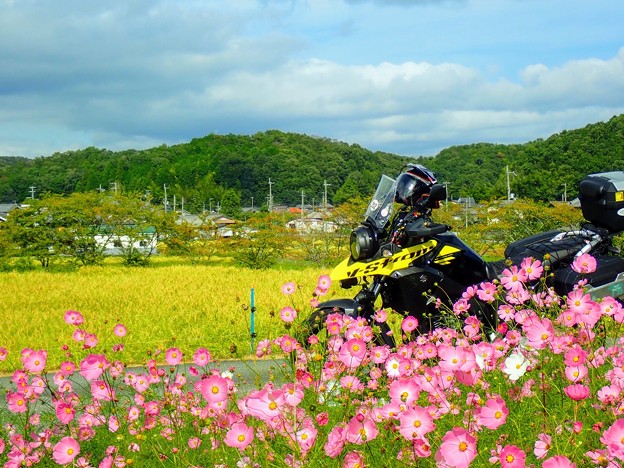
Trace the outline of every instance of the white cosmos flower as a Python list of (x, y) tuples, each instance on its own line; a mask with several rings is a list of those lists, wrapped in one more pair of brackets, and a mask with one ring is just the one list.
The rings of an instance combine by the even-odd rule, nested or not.
[(529, 362), (521, 353), (513, 353), (506, 359), (504, 365), (503, 372), (509, 375), (509, 380), (515, 381), (519, 379), (526, 372)]

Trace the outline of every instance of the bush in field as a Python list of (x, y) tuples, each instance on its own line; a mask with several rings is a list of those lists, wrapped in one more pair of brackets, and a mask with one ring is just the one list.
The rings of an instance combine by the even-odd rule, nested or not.
[(163, 247), (160, 252), (169, 255), (179, 256), (190, 259), (192, 263), (207, 263), (214, 255), (223, 250), (223, 240), (219, 237), (216, 225), (207, 216), (203, 214), (198, 216), (199, 222), (195, 224), (182, 220), (175, 223), (167, 236), (163, 240)]
[(269, 213), (263, 216), (250, 219), (247, 225), (236, 230), (234, 236), (229, 240), (227, 245), (236, 262), (243, 266), (254, 269), (265, 269), (275, 265), (287, 250), (292, 239), (291, 234), (284, 225), (284, 220), (281, 216)]
[(75, 193), (69, 196), (48, 195), (39, 200), (32, 200), (29, 205), (13, 210), (5, 223), (0, 223), (0, 234), (7, 256), (31, 259), (47, 269), (54, 263), (73, 262), (80, 265), (90, 265), (99, 264), (104, 260), (106, 244), (116, 243), (126, 264), (131, 265), (146, 264), (156, 248), (155, 241), (172, 227), (172, 218), (143, 199), (131, 196), (96, 193)]
[[(499, 283), (476, 285), (466, 293), (496, 305), (501, 322), (494, 336), (485, 336), (477, 319), (446, 311), (459, 327), (438, 329), (420, 336), (415, 318), (403, 317), (395, 348), (377, 345), (376, 330), (393, 312), (377, 311), (372, 324), (361, 318), (330, 314), (322, 333), (308, 337), (304, 344), (295, 338), (306, 315), (294, 283), (284, 284), (282, 291), (290, 301), (278, 313), (294, 334), (258, 342), (257, 356), (292, 356), (292, 370), (248, 393), (239, 392), (234, 372), (218, 369), (208, 349), (200, 347), (187, 357), (175, 346), (155, 355), (141, 368), (128, 368), (122, 362), (127, 329), (121, 324), (110, 324), (111, 336), (95, 336), (79, 311), (65, 312), (68, 340), (61, 340), (68, 357), (52, 375), (47, 375), (47, 350), (25, 349), (16, 357), (0, 347), (0, 358), (17, 362), (1, 409), (0, 452), (7, 466), (31, 465), (116, 466), (261, 466), (266, 463), (282, 466), (432, 466), (451, 467), (488, 466), (509, 468), (526, 466), (563, 467), (597, 466), (620, 467), (624, 459), (624, 358), (622, 354), (624, 311), (620, 303), (608, 297), (595, 302), (583, 290), (583, 281), (566, 297), (559, 297), (547, 288), (526, 289), (529, 282), (540, 284), (541, 264), (531, 258), (518, 270), (506, 270)], [(579, 273), (591, 273), (594, 260), (586, 254), (573, 265)], [(320, 277), (311, 305), (327, 292), (328, 277)]]

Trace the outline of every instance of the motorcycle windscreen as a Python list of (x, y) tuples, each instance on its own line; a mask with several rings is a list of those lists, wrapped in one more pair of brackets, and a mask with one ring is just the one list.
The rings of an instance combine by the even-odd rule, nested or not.
[(394, 200), (396, 188), (396, 180), (383, 174), (374, 195), (369, 205), (365, 214), (365, 221), (370, 220), (378, 229), (382, 229), (385, 226), (393, 212)]

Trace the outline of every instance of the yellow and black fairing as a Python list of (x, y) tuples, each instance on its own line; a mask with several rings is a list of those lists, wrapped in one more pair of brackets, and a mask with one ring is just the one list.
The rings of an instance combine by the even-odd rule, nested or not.
[[(468, 286), (495, 279), (496, 275), (491, 266), (452, 232), (446, 232), (427, 238), (411, 239), (406, 247), (388, 257), (377, 258), (369, 261), (354, 261), (350, 258), (346, 259), (333, 270), (331, 278), (346, 287), (352, 286), (358, 283), (369, 283), (373, 277), (379, 277), (381, 281), (380, 293), (383, 307), (388, 307), (403, 314), (417, 317), (421, 324), (421, 330), (425, 332), (436, 326), (435, 320), (431, 321), (427, 317), (438, 315), (435, 306), (437, 298), (449, 306), (461, 296)], [(357, 296), (349, 309), (357, 308), (359, 302), (366, 302)], [(342, 308), (347, 305), (341, 300)]]
[[(421, 244), (406, 248), (406, 250), (425, 245), (431, 246), (424, 253), (413, 260), (409, 266), (395, 270), (384, 278), (381, 295), (384, 307), (389, 307), (405, 315), (410, 315), (419, 319), (421, 332), (426, 332), (439, 325), (435, 319), (440, 315), (435, 305), (438, 299), (448, 307), (461, 297), (463, 292), (470, 286), (495, 279), (497, 274), (492, 267), (454, 233), (448, 232), (437, 235)], [(480, 316), (481, 321), (485, 321), (492, 325), (496, 319), (488, 309), (487, 316)], [(481, 309), (481, 304), (474, 304), (472, 309)]]

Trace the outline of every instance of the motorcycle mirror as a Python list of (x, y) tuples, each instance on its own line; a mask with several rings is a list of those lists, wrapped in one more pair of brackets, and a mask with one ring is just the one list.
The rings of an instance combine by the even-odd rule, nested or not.
[(446, 192), (446, 188), (444, 185), (438, 184), (434, 184), (431, 188), (430, 190), (429, 199), (430, 202), (438, 202), (446, 199), (447, 194)]

